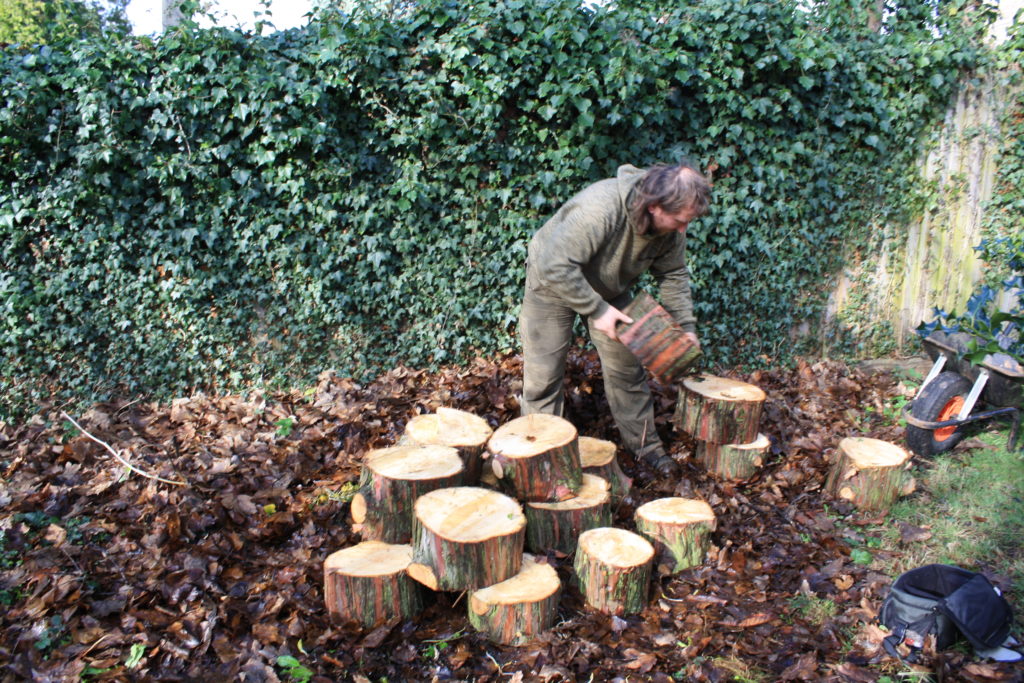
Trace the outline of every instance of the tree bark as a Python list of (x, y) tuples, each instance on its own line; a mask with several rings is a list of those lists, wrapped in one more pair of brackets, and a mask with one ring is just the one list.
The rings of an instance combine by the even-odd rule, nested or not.
[(415, 503), (413, 533), (413, 561), (408, 570), (410, 576), (433, 590), (445, 591), (474, 589), (494, 585), (514, 576), (520, 569), (524, 547), (526, 520), (519, 503), (499, 492), (477, 487), (454, 487), (432, 491), (423, 495)]
[(752, 477), (763, 464), (763, 457), (770, 447), (770, 440), (763, 434), (758, 434), (757, 438), (750, 443), (742, 444), (718, 444), (698, 441), (696, 449), (696, 459), (711, 473), (723, 479), (740, 480)]
[(863, 437), (849, 437), (841, 440), (838, 446), (835, 461), (826, 482), (826, 490), (835, 497), (849, 501), (861, 510), (886, 512), (903, 491), (913, 486), (913, 478), (906, 472), (910, 465), (910, 454), (898, 446), (881, 440)]
[(615, 615), (633, 614), (642, 610), (647, 603), (654, 550), (648, 541), (637, 534), (621, 529), (605, 527), (586, 531), (580, 536), (575, 558), (574, 569), (582, 593), (588, 605), (604, 613)]
[(418, 497), (432, 490), (461, 485), (463, 473), (463, 463), (456, 449), (442, 446), (426, 446), (406, 445), (370, 451), (364, 458), (359, 490), (351, 501), (351, 514), (355, 523), (354, 530), (359, 531), (363, 540), (377, 540), (389, 543), (408, 543), (412, 537), (413, 507)]
[(684, 379), (679, 393), (674, 420), (677, 427), (699, 441), (722, 444), (748, 443), (754, 441), (757, 435), (765, 393), (756, 386), (735, 380), (707, 375), (698, 375)]
[(509, 579), (495, 585), (475, 591), (470, 595), (468, 613), (470, 624), (494, 642), (504, 645), (518, 646), (524, 644), (537, 635), (549, 629), (555, 623), (560, 596), (561, 584), (555, 569), (548, 564), (539, 562), (531, 555), (524, 554), (519, 573)]
[(601, 477), (609, 483), (612, 503), (617, 504), (623, 500), (629, 493), (633, 481), (623, 472), (618, 462), (616, 455), (617, 448), (612, 442), (585, 436), (579, 436), (578, 444), (583, 472), (593, 474)]
[(617, 326), (618, 337), (634, 354), (647, 369), (665, 383), (671, 382), (680, 376), (700, 358), (701, 350), (684, 332), (667, 311), (647, 293), (641, 293), (622, 311), (635, 322)]
[(356, 621), (371, 629), (397, 616), (404, 619), (413, 617), (421, 611), (423, 604), (422, 587), (407, 576), (407, 568), (411, 562), (412, 550), (411, 545), (396, 545), (375, 541), (364, 541), (358, 545), (335, 552), (325, 560), (323, 569), (325, 602), (330, 616), (341, 621)]
[(582, 475), (576, 427), (563, 418), (545, 414), (529, 414), (513, 420), (498, 428), (489, 440), (488, 449), (491, 455), (493, 473), (499, 480), (503, 489), (518, 500), (547, 502), (565, 500), (576, 495), (582, 484)]
[(661, 573), (674, 574), (703, 563), (710, 540), (710, 532), (716, 528), (716, 518), (710, 506), (703, 501), (678, 498), (661, 498), (638, 507), (634, 516), (638, 532), (651, 541), (658, 555), (658, 568)]
[(446, 446), (456, 448), (465, 466), (464, 484), (474, 486), (479, 484), (485, 447), (493, 431), (485, 420), (468, 412), (444, 407), (439, 407), (436, 414), (420, 415), (413, 417), (406, 426), (403, 441), (414, 444)]
[(526, 531), (526, 544), (529, 549), (539, 554), (554, 549), (568, 556), (575, 551), (579, 534), (586, 530), (610, 525), (612, 521), (609, 485), (605, 480), (595, 475), (583, 474), (583, 484), (576, 497), (555, 503), (531, 502), (525, 505), (524, 510), (527, 522)]

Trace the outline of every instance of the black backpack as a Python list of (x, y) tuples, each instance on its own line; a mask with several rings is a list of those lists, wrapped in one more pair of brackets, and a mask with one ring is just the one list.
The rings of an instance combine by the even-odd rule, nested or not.
[(911, 647), (911, 655), (908, 660), (912, 661), (927, 635), (935, 634), (937, 650), (943, 650), (963, 636), (977, 649), (985, 650), (1001, 646), (1007, 638), (1012, 624), (1012, 613), (1009, 605), (994, 586), (982, 575), (949, 565), (933, 564), (910, 570), (900, 575), (892, 585), (879, 613), (879, 620), (893, 633), (882, 641), (888, 654), (902, 660), (895, 647), (902, 642)]

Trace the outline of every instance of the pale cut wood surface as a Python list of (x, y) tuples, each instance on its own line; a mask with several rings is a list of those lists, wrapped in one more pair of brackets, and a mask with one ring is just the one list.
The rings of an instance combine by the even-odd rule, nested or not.
[(853, 464), (859, 468), (883, 467), (898, 466), (910, 458), (909, 452), (891, 443), (877, 439), (865, 437), (847, 437), (840, 441), (839, 448), (849, 457)]
[(363, 465), (388, 479), (408, 480), (431, 479), (454, 475), (464, 467), (456, 449), (446, 446), (403, 445), (371, 451), (365, 456)]
[(412, 545), (404, 545), (390, 544), (378, 541), (365, 541), (357, 545), (337, 551), (328, 556), (324, 565), (325, 574), (334, 571), (350, 576), (371, 577), (392, 574), (405, 570), (411, 562), (412, 554)]
[(583, 468), (594, 467), (602, 467), (610, 462), (615, 458), (616, 450), (615, 444), (609, 441), (586, 436), (579, 436), (579, 446), (581, 465)]
[(419, 497), (415, 505), (415, 517), (429, 530), (448, 540), (465, 543), (473, 543), (511, 534), (525, 527), (526, 521), (519, 503), (507, 496), (493, 490), (475, 487), (452, 487), (433, 491)]
[(715, 521), (715, 516), (711, 506), (704, 501), (675, 497), (652, 500), (636, 509), (635, 514), (655, 523), (678, 523), (682, 524), (701, 521)]
[(582, 476), (582, 485), (575, 498), (557, 502), (531, 502), (527, 503), (530, 507), (551, 510), (569, 510), (595, 507), (610, 499), (609, 483), (605, 479), (585, 472)]
[(579, 536), (578, 545), (587, 555), (596, 559), (608, 566), (618, 568), (627, 568), (642, 565), (650, 561), (654, 554), (654, 548), (647, 540), (635, 533), (622, 529), (606, 527), (588, 530)]
[(465, 411), (440, 406), (435, 414), (419, 415), (411, 419), (406, 427), (406, 434), (415, 441), (422, 443), (429, 443), (447, 446), (476, 446), (485, 444), (493, 432), (491, 428), (484, 419)]
[(489, 450), (493, 453), (499, 453), (508, 458), (528, 458), (555, 448), (566, 446), (577, 439), (577, 430), (572, 424), (563, 418), (545, 414), (531, 414), (514, 419), (495, 430), (488, 443)]
[(472, 607), (477, 614), (483, 614), (488, 610), (490, 605), (501, 604), (513, 604), (527, 602), (535, 602), (551, 595), (560, 589), (561, 583), (555, 570), (551, 565), (537, 561), (533, 555), (524, 554), (520, 572), (511, 578), (492, 586), (475, 591), (471, 599)]
[(693, 392), (712, 399), (722, 401), (752, 401), (757, 402), (766, 400), (766, 393), (758, 387), (751, 384), (732, 379), (702, 374), (686, 378), (683, 382), (683, 386)]

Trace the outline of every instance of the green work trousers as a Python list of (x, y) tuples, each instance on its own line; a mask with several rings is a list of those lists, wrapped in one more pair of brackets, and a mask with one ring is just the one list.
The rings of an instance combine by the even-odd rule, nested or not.
[[(519, 328), (524, 354), (524, 374), (521, 414), (542, 413), (564, 416), (564, 395), (563, 384), (567, 354), (573, 339), (573, 327), (577, 313), (559, 300), (527, 289), (519, 318)], [(665, 454), (654, 425), (653, 399), (647, 381), (646, 372), (634, 354), (619, 341), (615, 341), (595, 329), (588, 317), (588, 331), (600, 357), (606, 396), (623, 444), (634, 455), (649, 461)], [(609, 303), (620, 309), (630, 300), (627, 296)]]

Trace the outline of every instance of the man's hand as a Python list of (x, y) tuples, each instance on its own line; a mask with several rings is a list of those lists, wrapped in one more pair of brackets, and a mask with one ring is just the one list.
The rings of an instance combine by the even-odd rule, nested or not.
[(593, 327), (613, 340), (618, 341), (616, 330), (616, 325), (620, 322), (628, 324), (634, 320), (614, 307), (609, 306), (603, 314), (593, 319)]
[(700, 350), (700, 343), (698, 338), (696, 334), (692, 332), (683, 332), (683, 338), (688, 340)]

